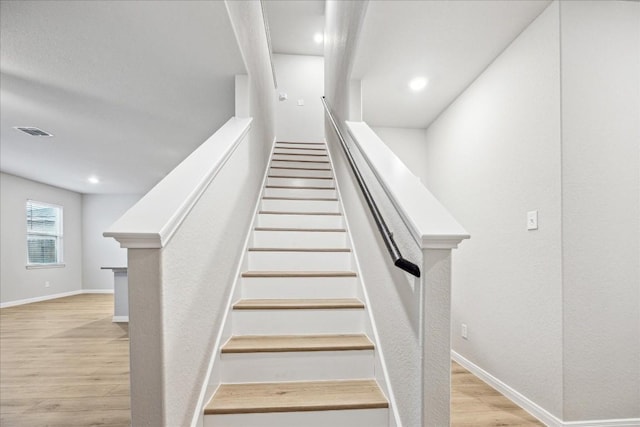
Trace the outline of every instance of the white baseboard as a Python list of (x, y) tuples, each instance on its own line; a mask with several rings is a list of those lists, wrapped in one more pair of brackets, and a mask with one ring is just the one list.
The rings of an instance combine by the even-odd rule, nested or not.
[(580, 421), (564, 422), (561, 426), (574, 427), (640, 427), (640, 418), (633, 418), (631, 419), (621, 419), (599, 420)]
[(55, 299), (77, 295), (82, 294), (113, 293), (113, 290), (105, 289), (81, 289), (83, 290), (78, 290), (67, 292), (48, 295), (31, 298), (12, 301), (0, 303), (0, 308), (5, 308), (27, 304)]
[(112, 321), (114, 323), (128, 323), (129, 321), (129, 316), (113, 316)]
[(565, 422), (555, 416), (511, 387), (456, 352), (452, 350), (451, 355), (452, 359), (468, 370), (526, 411), (546, 425), (550, 427), (640, 427), (640, 418), (626, 419), (592, 420), (577, 421)]

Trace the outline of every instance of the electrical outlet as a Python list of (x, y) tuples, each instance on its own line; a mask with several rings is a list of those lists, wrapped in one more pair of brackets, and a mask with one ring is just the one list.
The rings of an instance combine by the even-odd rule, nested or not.
[(467, 324), (463, 323), (462, 322), (461, 329), (461, 335), (463, 339), (468, 339), (468, 329)]
[(49, 281), (45, 281), (45, 286), (46, 288), (50, 287), (50, 283)]

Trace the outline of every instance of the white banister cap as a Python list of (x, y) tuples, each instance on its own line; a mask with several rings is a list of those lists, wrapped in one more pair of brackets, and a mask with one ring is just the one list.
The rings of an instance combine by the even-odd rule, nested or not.
[(353, 122), (347, 121), (346, 124), (353, 139), (401, 216), (415, 240), (421, 248), (443, 249), (450, 248), (456, 248), (461, 241), (470, 237), (466, 230), (459, 224), (451, 214), (392, 151), (375, 133), (365, 122)]
[(249, 131), (252, 119), (232, 117), (219, 129), (157, 184), (137, 203), (103, 233), (103, 237), (112, 237), (118, 241), (123, 248), (161, 248), (165, 246), (210, 183), (224, 166), (226, 162)]

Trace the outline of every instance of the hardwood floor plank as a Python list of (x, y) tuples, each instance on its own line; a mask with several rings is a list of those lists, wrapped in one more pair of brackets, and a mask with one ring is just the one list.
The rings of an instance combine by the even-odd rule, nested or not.
[(0, 425), (21, 427), (42, 426), (114, 426), (122, 427), (130, 425), (129, 371), (129, 349), (127, 325), (112, 323), (113, 295), (86, 294), (8, 308), (0, 309)]
[[(0, 309), (0, 425), (10, 427), (71, 427), (80, 426), (125, 427), (130, 425), (129, 394), (129, 354), (127, 324), (112, 324), (113, 296), (102, 294), (86, 294), (9, 308)], [(537, 420), (456, 363), (452, 363), (452, 401), (451, 426), (458, 427), (543, 426)]]

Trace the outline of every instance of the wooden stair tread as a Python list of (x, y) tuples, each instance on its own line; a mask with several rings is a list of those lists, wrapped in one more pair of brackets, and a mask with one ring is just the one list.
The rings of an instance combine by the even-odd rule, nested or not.
[(293, 277), (291, 278), (299, 277), (303, 278), (310, 277), (322, 277), (326, 278), (331, 277), (357, 277), (356, 273), (352, 271), (273, 271), (262, 270), (258, 271), (249, 271), (243, 272), (241, 276), (249, 278), (264, 277), (268, 278), (277, 277)]
[(338, 216), (342, 216), (342, 213), (338, 212), (305, 212), (283, 211), (269, 211), (261, 210), (258, 214), (267, 215), (323, 215)]
[(277, 175), (268, 175), (268, 178), (275, 178), (294, 179), (298, 179), (313, 180), (317, 179), (318, 180), (331, 180), (334, 178), (332, 177), (326, 177), (306, 176), (297, 176)]
[(225, 354), (252, 353), (306, 352), (327, 351), (347, 351), (374, 350), (374, 345), (365, 334), (337, 334), (335, 335), (253, 335), (233, 336), (221, 347), (221, 353)]
[(283, 197), (269, 196), (265, 196), (261, 198), (264, 200), (296, 200), (317, 201), (338, 201), (338, 199), (336, 198), (320, 198), (298, 197)]
[(388, 408), (388, 403), (375, 380), (344, 380), (342, 381), (312, 381), (269, 383), (256, 383), (222, 384), (207, 405), (205, 409), (205, 415), (224, 414), (309, 411)]
[(312, 160), (292, 159), (282, 159), (272, 158), (272, 161), (291, 162), (311, 163), (324, 163), (328, 164), (329, 162), (330, 161), (316, 160)]
[(283, 141), (276, 141), (276, 144), (290, 144), (309, 145), (325, 145), (324, 142), (303, 142)]
[(273, 185), (267, 185), (264, 187), (268, 188), (277, 189), (299, 189), (320, 190), (335, 190), (335, 187), (331, 187), (311, 186), (295, 186)]
[(275, 227), (257, 227), (253, 230), (258, 231), (274, 231), (297, 232), (346, 232), (346, 229), (340, 228), (297, 228)]
[(351, 248), (284, 248), (262, 247), (252, 247), (247, 249), (250, 252), (351, 252)]
[(233, 308), (239, 310), (250, 310), (259, 309), (263, 310), (280, 309), (364, 309), (364, 303), (356, 298), (332, 298), (328, 299), (242, 299), (235, 303)]

